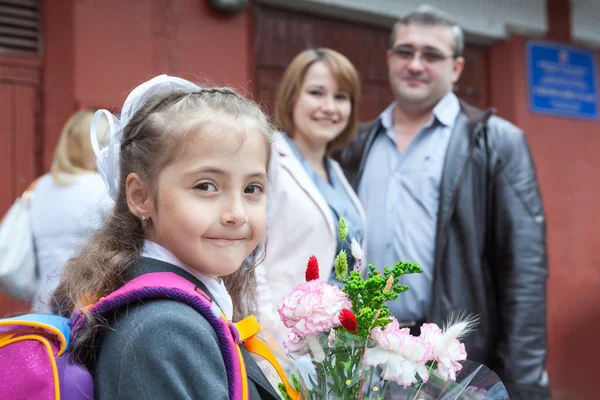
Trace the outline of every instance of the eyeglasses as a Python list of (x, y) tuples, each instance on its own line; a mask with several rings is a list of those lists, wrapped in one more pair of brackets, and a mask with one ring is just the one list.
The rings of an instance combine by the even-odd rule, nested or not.
[(449, 58), (458, 58), (454, 55), (446, 55), (439, 51), (433, 49), (429, 49), (419, 50), (409, 47), (399, 46), (390, 50), (392, 54), (404, 61), (412, 61), (418, 54), (422, 62), (429, 64), (433, 64), (442, 62)]

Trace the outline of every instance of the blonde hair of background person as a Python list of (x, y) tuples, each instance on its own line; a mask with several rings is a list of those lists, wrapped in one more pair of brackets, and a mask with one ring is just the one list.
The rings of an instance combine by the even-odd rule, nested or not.
[[(358, 73), (350, 61), (340, 53), (330, 49), (318, 48), (303, 51), (292, 60), (283, 76), (276, 99), (276, 121), (283, 134), (278, 135), (274, 144), (274, 157), (276, 169), (271, 191), (272, 207), (270, 211), (266, 257), (257, 270), (261, 325), (280, 346), (286, 338), (288, 333), (277, 312), (277, 308), (294, 287), (304, 281), (304, 274), (308, 258), (314, 254), (318, 260), (321, 279), (330, 280), (336, 252), (341, 246), (336, 235), (338, 216), (349, 217), (330, 204), (331, 197), (335, 198), (344, 206), (339, 209), (347, 211), (353, 221), (350, 225), (351, 233), (360, 240), (364, 235), (363, 227), (366, 223), (362, 206), (338, 165), (326, 154), (343, 147), (354, 138), (357, 126), (357, 106), (360, 94), (360, 82)], [(343, 246), (347, 250), (348, 241)]]
[(67, 185), (71, 183), (72, 179), (68, 179), (68, 176), (96, 170), (95, 158), (90, 139), (90, 130), (91, 122), (95, 112), (93, 109), (84, 109), (77, 112), (68, 119), (63, 128), (55, 151), (51, 168), (51, 174), (56, 183), (60, 185)]
[[(33, 309), (37, 312), (49, 312), (48, 301), (50, 295), (60, 280), (65, 262), (75, 254), (84, 240), (96, 229), (112, 210), (114, 203), (108, 196), (106, 187), (96, 169), (95, 158), (90, 139), (90, 127), (95, 110), (85, 109), (77, 112), (66, 121), (54, 153), (51, 172), (41, 176), (35, 187), (30, 209), (31, 215), (31, 227), (34, 241), (39, 279), (33, 301)], [(99, 129), (101, 138), (108, 125), (104, 124)]]

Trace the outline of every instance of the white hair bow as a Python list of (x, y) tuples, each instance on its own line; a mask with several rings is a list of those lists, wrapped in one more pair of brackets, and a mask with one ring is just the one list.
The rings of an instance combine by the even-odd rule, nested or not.
[[(96, 157), (97, 168), (105, 183), (109, 194), (113, 200), (117, 200), (120, 176), (119, 169), (119, 156), (123, 130), (137, 110), (153, 95), (177, 89), (201, 90), (199, 86), (183, 79), (166, 75), (160, 75), (143, 83), (134, 89), (127, 97), (121, 111), (121, 119), (116, 118), (112, 113), (105, 109), (98, 110), (93, 117), (90, 134), (92, 146)], [(107, 132), (102, 131), (106, 123)]]

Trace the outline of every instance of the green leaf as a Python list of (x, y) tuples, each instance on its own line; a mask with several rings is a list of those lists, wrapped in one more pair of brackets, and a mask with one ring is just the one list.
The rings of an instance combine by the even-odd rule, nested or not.
[(282, 396), (284, 400), (292, 400), (286, 389), (285, 385), (283, 383), (279, 383), (278, 386), (279, 391)]
[(300, 384), (298, 378), (295, 374), (291, 374), (291, 376), (292, 386), (298, 391), (300, 391)]
[(344, 218), (342, 216), (339, 220), (338, 232), (338, 236), (342, 244), (343, 244), (348, 235), (348, 229), (347, 224)]
[(347, 256), (345, 250), (341, 250), (339, 254), (336, 256), (335, 263), (335, 271), (337, 279), (342, 282), (346, 281), (348, 272), (348, 267)]

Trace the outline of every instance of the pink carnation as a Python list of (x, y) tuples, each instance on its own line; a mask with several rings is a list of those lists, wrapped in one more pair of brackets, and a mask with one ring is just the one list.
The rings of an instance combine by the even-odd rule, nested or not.
[(371, 331), (371, 337), (377, 345), (373, 348), (368, 348), (365, 352), (365, 364), (372, 366), (381, 365), (383, 370), (381, 376), (384, 380), (392, 380), (405, 387), (417, 382), (416, 374), (420, 375), (423, 381), (427, 381), (429, 377), (425, 364), (429, 350), (426, 343), (419, 338), (412, 336), (407, 328), (400, 329), (397, 321), (394, 320), (384, 329), (377, 327)]
[(307, 354), (308, 350), (306, 341), (300, 338), (291, 330), (289, 330), (287, 339), (283, 340), (283, 345), (288, 351), (290, 353), (300, 356)]
[(346, 293), (336, 286), (328, 284), (321, 280), (313, 280), (299, 285), (289, 295), (283, 299), (283, 304), (278, 307), (278, 311), (285, 326), (292, 329), (295, 334), (301, 337), (316, 335), (323, 332), (327, 332), (335, 326), (340, 326), (339, 315), (343, 308), (351, 308), (352, 304)]
[(466, 349), (463, 343), (456, 339), (448, 340), (444, 338), (444, 333), (440, 327), (433, 323), (423, 324), (420, 337), (429, 345), (429, 352), (427, 356), (427, 361), (432, 360), (437, 362), (437, 374), (444, 380), (456, 380), (456, 374), (462, 367), (459, 361), (465, 360), (467, 357)]

